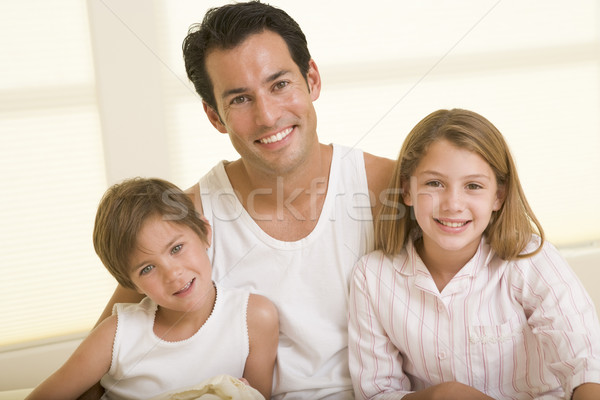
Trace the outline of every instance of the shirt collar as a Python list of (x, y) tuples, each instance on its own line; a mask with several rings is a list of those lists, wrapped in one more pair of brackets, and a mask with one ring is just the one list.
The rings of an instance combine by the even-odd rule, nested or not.
[[(420, 272), (430, 274), (417, 252), (414, 242), (421, 236), (413, 233), (398, 257), (394, 257), (393, 265), (397, 272), (405, 276), (413, 276)], [(457, 273), (453, 279), (476, 276), (480, 271), (488, 266), (492, 260), (494, 253), (485, 237), (482, 237), (475, 254)]]

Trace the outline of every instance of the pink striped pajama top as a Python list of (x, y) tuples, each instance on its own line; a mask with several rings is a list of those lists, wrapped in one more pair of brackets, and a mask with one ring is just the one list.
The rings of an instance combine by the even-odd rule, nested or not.
[[(600, 324), (592, 301), (574, 273), (553, 245), (546, 243), (537, 255), (522, 260), (506, 261), (497, 257), (483, 239), (476, 254), (453, 278), (440, 293), (411, 242), (397, 256), (389, 257), (378, 251), (365, 255), (356, 265), (351, 283), (349, 306), (349, 363), (356, 398), (398, 398), (407, 393), (420, 390), (442, 382), (458, 381), (473, 387), (496, 399), (569, 398), (573, 389), (584, 382), (600, 382)], [(534, 237), (524, 252), (537, 248), (540, 238)]]

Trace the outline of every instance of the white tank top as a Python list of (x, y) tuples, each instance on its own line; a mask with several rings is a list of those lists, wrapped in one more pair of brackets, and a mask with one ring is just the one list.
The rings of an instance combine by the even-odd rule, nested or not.
[(203, 326), (191, 337), (182, 341), (172, 342), (163, 341), (154, 334), (153, 327), (157, 305), (147, 297), (137, 304), (115, 304), (113, 313), (117, 313), (118, 321), (114, 342), (111, 366), (108, 373), (100, 380), (106, 392), (102, 399), (148, 399), (161, 394), (197, 384), (215, 375), (227, 374), (238, 378), (242, 377), (249, 350), (249, 343), (246, 318), (249, 293), (245, 290), (224, 288), (217, 284), (217, 295), (213, 311)]
[(314, 230), (305, 238), (292, 242), (286, 242), (275, 239), (264, 232), (247, 213), (235, 195), (225, 171), (222, 161), (200, 180), (200, 190), (205, 216), (213, 227), (213, 238), (209, 253), (213, 266), (213, 279), (221, 285), (229, 287), (243, 287), (268, 298), (278, 307), (280, 322), (280, 335), (273, 391), (273, 398), (284, 399), (353, 398), (348, 366), (347, 343), (347, 323), (349, 279), (352, 268), (360, 257), (373, 249), (373, 227), (363, 153), (359, 150), (334, 145), (326, 200)]

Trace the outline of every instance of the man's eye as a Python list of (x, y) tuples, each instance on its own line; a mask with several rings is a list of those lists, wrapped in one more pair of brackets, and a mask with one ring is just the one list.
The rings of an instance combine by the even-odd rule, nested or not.
[(242, 104), (247, 101), (247, 97), (245, 96), (236, 96), (238, 97), (234, 97), (231, 101), (231, 104)]
[(173, 254), (178, 253), (181, 249), (183, 245), (180, 244), (176, 246), (171, 250), (171, 254)]
[(149, 273), (155, 267), (152, 265), (148, 265), (146, 266), (140, 270), (140, 275), (145, 275)]
[(287, 86), (289, 82), (285, 81), (280, 81), (275, 84), (275, 89), (282, 89)]

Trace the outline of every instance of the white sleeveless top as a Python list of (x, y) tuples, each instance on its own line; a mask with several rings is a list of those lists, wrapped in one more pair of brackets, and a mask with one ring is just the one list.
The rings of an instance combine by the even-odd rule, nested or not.
[(327, 194), (317, 225), (309, 235), (297, 241), (286, 242), (275, 239), (262, 231), (241, 204), (234, 193), (222, 161), (200, 180), (200, 191), (205, 216), (213, 227), (213, 238), (209, 253), (213, 266), (213, 279), (221, 285), (229, 287), (243, 287), (268, 298), (278, 307), (280, 322), (280, 333), (273, 392), (273, 398), (284, 399), (353, 398), (348, 365), (347, 344), (347, 321), (349, 280), (351, 271), (358, 258), (373, 249), (373, 227), (363, 153), (359, 150), (334, 145)]
[(195, 385), (215, 375), (227, 374), (237, 378), (242, 377), (249, 350), (249, 343), (246, 316), (249, 293), (245, 290), (224, 288), (217, 284), (217, 295), (213, 311), (203, 326), (190, 338), (175, 342), (168, 342), (160, 339), (153, 333), (154, 317), (158, 306), (146, 296), (140, 303), (130, 304), (115, 304), (114, 312), (119, 317), (114, 342), (111, 366), (108, 373), (100, 381), (106, 392), (102, 399), (148, 399), (167, 392), (174, 392), (178, 389)]

